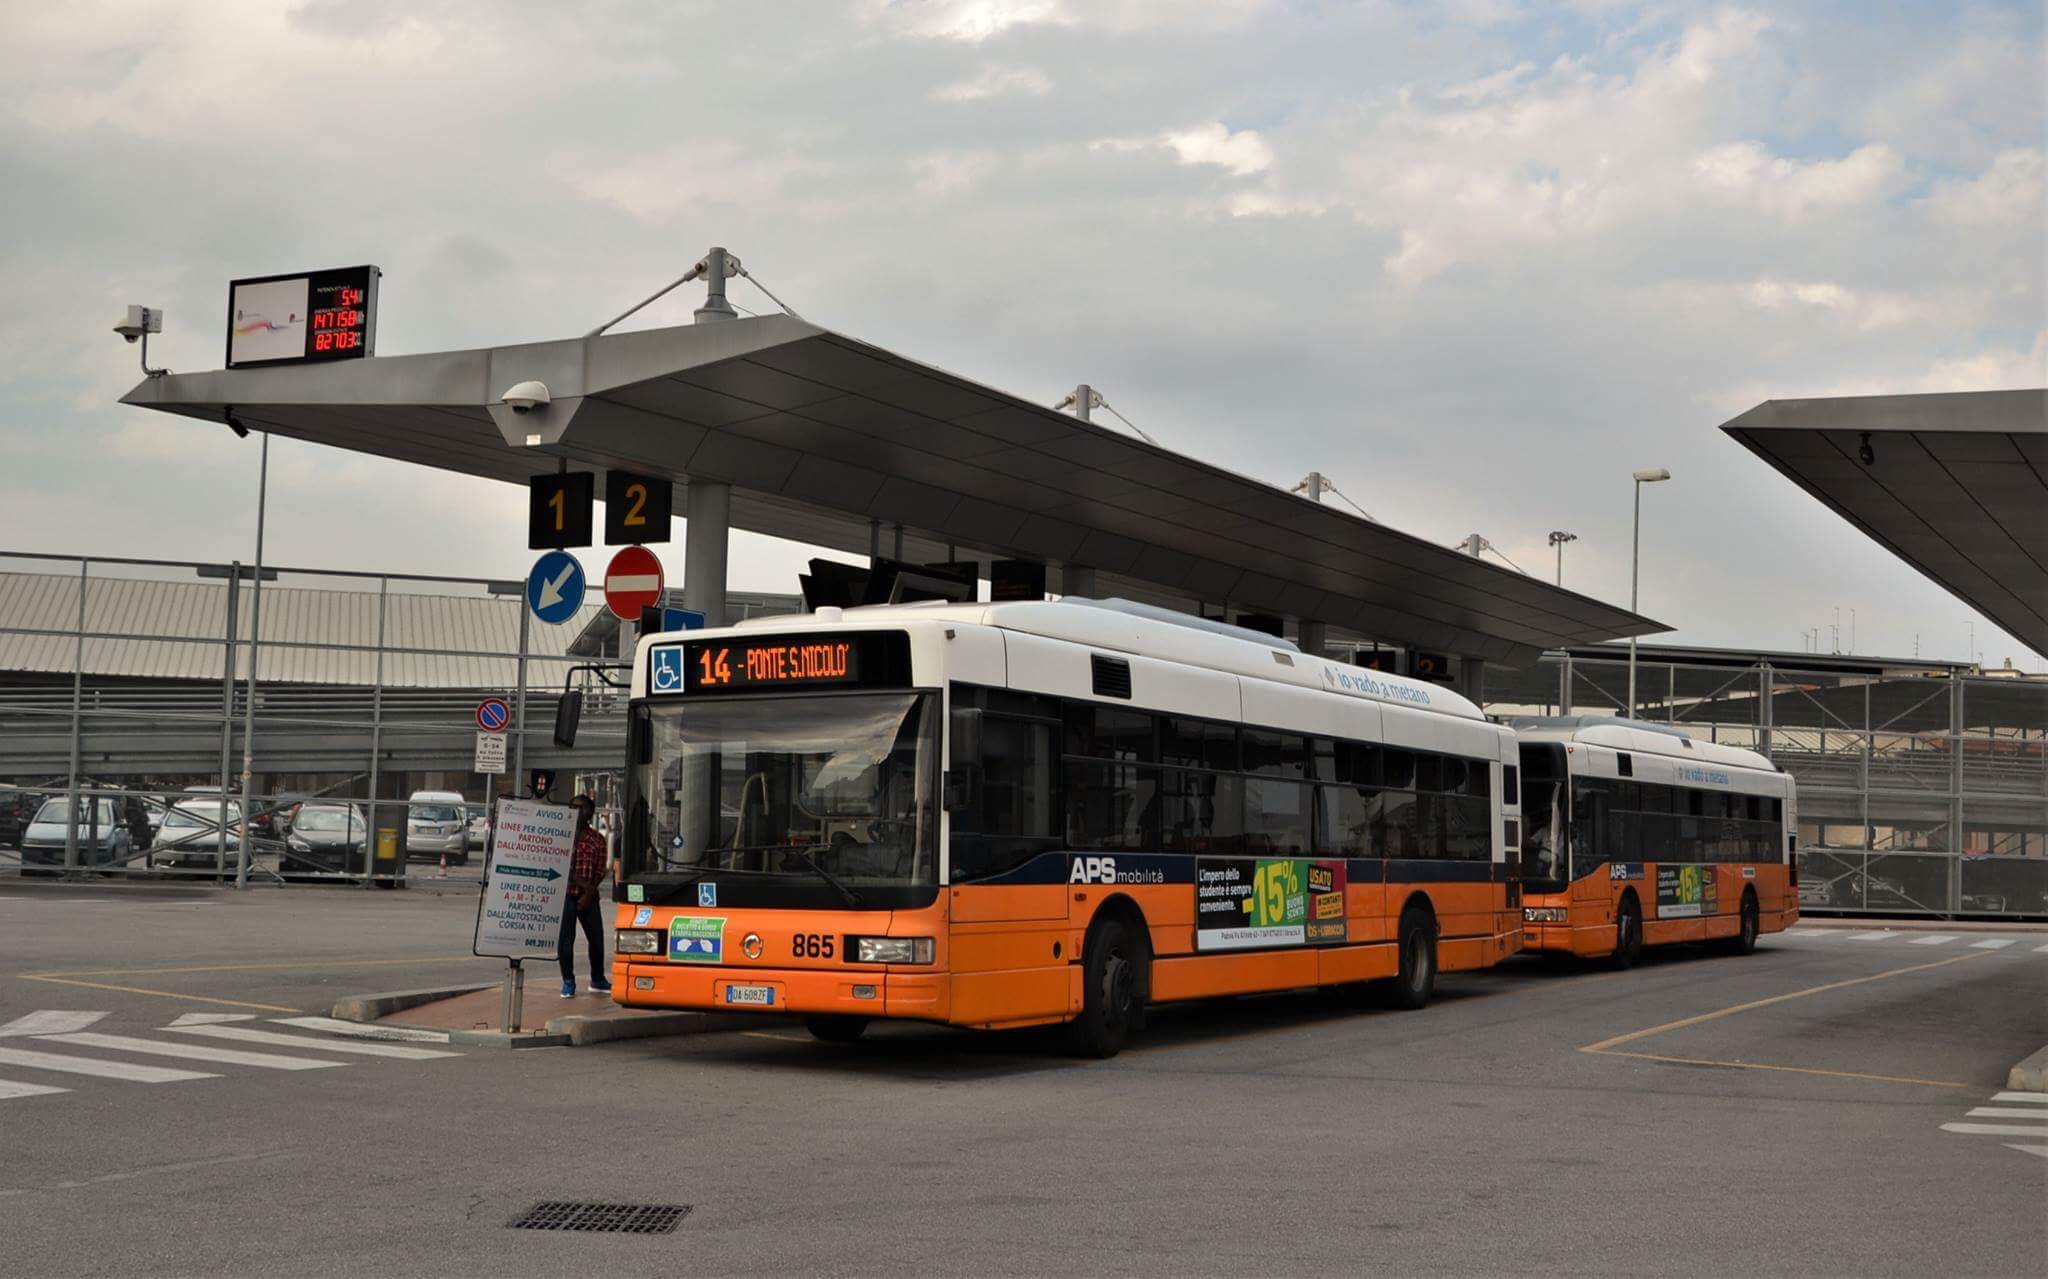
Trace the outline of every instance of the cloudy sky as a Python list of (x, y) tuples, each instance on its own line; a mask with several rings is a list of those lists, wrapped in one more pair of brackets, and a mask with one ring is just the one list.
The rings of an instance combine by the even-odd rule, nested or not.
[[(256, 443), (115, 404), (136, 379), (135, 354), (107, 331), (130, 301), (167, 311), (152, 357), (181, 371), (219, 366), (228, 278), (368, 260), (385, 268), (378, 350), (388, 355), (581, 333), (723, 243), (810, 320), (1046, 403), (1084, 379), (1162, 443), (1285, 487), (1319, 468), (1383, 522), (1447, 544), (1478, 530), (1528, 571), (1550, 575), (1549, 529), (1572, 529), (1566, 584), (1627, 602), (1631, 469), (1667, 465), (1677, 479), (1648, 491), (1643, 608), (1687, 642), (1799, 650), (1811, 626), (1873, 653), (1964, 658), (1971, 614), (1714, 430), (1725, 419), (1771, 396), (2013, 387), (2048, 381), (2043, 288), (2043, 29), (2038, 3), (1639, 3), (967, 0), (822, 5), (190, 0), (158, 4), (73, 0), (0, 13), (0, 390), (0, 549), (247, 559), (253, 538)], [(516, 489), (281, 440), (273, 449), (268, 559), (283, 564), (522, 575), (524, 495)], [(739, 537), (734, 586), (789, 591), (802, 548)], [(2045, 663), (1978, 618), (1975, 643), (1987, 662)], [(694, 300), (679, 295), (634, 323), (685, 323)], [(743, 283), (736, 302), (774, 309)]]

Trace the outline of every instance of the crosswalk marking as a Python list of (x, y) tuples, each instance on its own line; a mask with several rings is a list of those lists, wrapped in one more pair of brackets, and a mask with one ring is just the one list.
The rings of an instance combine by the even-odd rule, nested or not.
[(2029, 1102), (2048, 1103), (2048, 1092), (2018, 1091), (2002, 1091), (1993, 1095), (1990, 1100), (1994, 1102)]
[(413, 1028), (351, 1022), (328, 1017), (306, 1016), (270, 1019), (277, 1024), (313, 1029), (335, 1034), (378, 1040), (421, 1043), (449, 1043), (449, 1032)]
[(1968, 1112), (1969, 1118), (2017, 1118), (2035, 1120), (2048, 1123), (2048, 1110), (2008, 1107), (1977, 1107)]
[(0, 1065), (78, 1074), (143, 1083), (165, 1083), (220, 1077), (215, 1074), (124, 1062), (69, 1056), (24, 1049), (0, 1048)]
[(1943, 1131), (1961, 1134), (1976, 1135), (2048, 1137), (2048, 1126), (2029, 1126), (2013, 1124), (1992, 1124), (1946, 1123), (1940, 1126)]
[(2041, 1145), (2006, 1143), (2008, 1148), (2036, 1155), (2048, 1159), (2048, 1145)]
[(109, 1014), (103, 1012), (83, 1011), (39, 1010), (0, 1025), (0, 1038), (50, 1034), (84, 1030)]
[(292, 1035), (238, 1026), (211, 1024), (165, 1026), (166, 1031), (233, 1041), (296, 1048), (314, 1049), (321, 1052), (353, 1054), (412, 1060), (420, 1060), (460, 1056), (453, 1052), (401, 1046), (389, 1043), (316, 1041), (300, 1035)]
[(1971, 948), (1989, 950), (2001, 949), (2015, 944), (2014, 939), (2004, 938), (1989, 938), (1971, 944)]
[(195, 1025), (210, 1025), (255, 1020), (255, 1014), (240, 1014), (202, 1013), (187, 1013), (179, 1016), (171, 1023), (169, 1028), (179, 1028)]
[(1789, 931), (1790, 936), (1825, 938), (1840, 936), (1842, 931), (1835, 929), (1811, 928), (1796, 928)]
[(24, 1083), (5, 1080), (0, 1080), (0, 1100), (30, 1096), (63, 1093), (71, 1090), (61, 1087)]
[(1854, 934), (1848, 939), (1860, 941), (1883, 940), (1888, 939), (1896, 934), (1887, 930), (1879, 930)]
[(85, 1047), (91, 1047), (271, 1069), (302, 1070), (345, 1066), (344, 1062), (204, 1047), (180, 1043), (168, 1043), (133, 1037), (86, 1032), (42, 1037), (49, 1041)]
[(1947, 934), (1932, 934), (1927, 936), (1914, 939), (1911, 944), (1922, 945), (1935, 945), (1944, 944), (1957, 940), (1957, 935)]

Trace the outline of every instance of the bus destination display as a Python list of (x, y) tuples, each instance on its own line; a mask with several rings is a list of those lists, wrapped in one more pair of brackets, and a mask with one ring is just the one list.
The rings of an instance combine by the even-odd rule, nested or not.
[(850, 639), (733, 641), (710, 641), (686, 646), (685, 672), (688, 692), (755, 690), (801, 686), (858, 686), (861, 682), (860, 651)]
[(377, 287), (381, 272), (375, 265), (238, 280), (230, 285), (227, 368), (240, 368), (361, 358), (374, 354)]

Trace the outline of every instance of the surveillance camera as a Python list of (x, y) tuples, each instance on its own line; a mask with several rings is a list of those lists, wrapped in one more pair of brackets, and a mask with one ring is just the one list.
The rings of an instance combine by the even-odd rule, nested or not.
[(134, 343), (146, 334), (161, 332), (162, 311), (157, 309), (132, 305), (127, 307), (123, 319), (113, 327), (113, 331), (120, 335), (129, 343)]
[(523, 415), (551, 403), (551, 397), (547, 387), (542, 382), (530, 380), (514, 385), (501, 397), (503, 402), (517, 414)]

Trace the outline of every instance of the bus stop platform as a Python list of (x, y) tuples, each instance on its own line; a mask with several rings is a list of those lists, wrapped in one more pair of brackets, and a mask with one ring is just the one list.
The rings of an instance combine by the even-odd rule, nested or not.
[(560, 998), (551, 981), (532, 984), (525, 993), (520, 1024), (532, 1028), (510, 1035), (502, 1030), (503, 984), (361, 995), (337, 1002), (330, 1014), (336, 1018), (405, 1031), (445, 1032), (453, 1044), (507, 1047), (586, 1046), (620, 1040), (704, 1033), (785, 1023), (787, 1018), (754, 1014), (629, 1009), (618, 1006), (608, 996), (584, 990), (568, 1000)]

